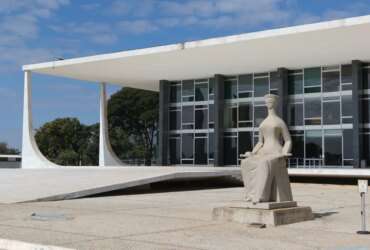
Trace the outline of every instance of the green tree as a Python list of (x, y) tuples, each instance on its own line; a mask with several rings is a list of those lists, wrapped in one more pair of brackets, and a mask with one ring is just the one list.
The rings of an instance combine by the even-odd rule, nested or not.
[(112, 146), (116, 152), (123, 152), (123, 155), (119, 154), (120, 157), (125, 158), (138, 158), (145, 159), (145, 164), (150, 166), (154, 153), (154, 138), (155, 138), (158, 126), (158, 118), (159, 104), (158, 93), (150, 91), (128, 88), (124, 88), (112, 95), (108, 103), (108, 115), (110, 131), (110, 135)]
[(8, 144), (4, 142), (0, 142), (0, 154), (18, 154), (20, 153), (18, 149), (11, 148), (7, 145)]
[(88, 127), (80, 123), (78, 119), (74, 118), (59, 118), (45, 124), (38, 130), (35, 136), (36, 140), (41, 152), (49, 159), (54, 162), (61, 165), (76, 165), (85, 164), (83, 155), (85, 154), (87, 146), (89, 142), (89, 136), (90, 132)]

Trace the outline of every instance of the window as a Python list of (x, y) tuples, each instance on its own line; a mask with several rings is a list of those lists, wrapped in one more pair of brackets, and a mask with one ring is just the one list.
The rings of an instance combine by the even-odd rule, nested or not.
[(253, 97), (253, 78), (252, 74), (247, 74), (249, 75), (240, 75), (239, 78), (238, 93), (239, 91), (239, 98), (244, 98)]
[(266, 117), (267, 115), (267, 108), (264, 106), (254, 106), (254, 127), (259, 127), (259, 126)]
[(207, 147), (207, 138), (195, 138), (195, 164), (199, 164), (204, 165), (208, 164)]
[(331, 124), (340, 124), (340, 104), (339, 100), (337, 100), (335, 101), (325, 102), (324, 100), (323, 105), (323, 123), (326, 124), (330, 125)]
[(209, 159), (212, 159), (213, 161), (214, 157), (214, 135), (213, 133), (209, 133), (208, 140), (208, 149)]
[(353, 165), (353, 161), (352, 163), (353, 157), (353, 133), (352, 129), (347, 129), (343, 130), (343, 153), (344, 165)]
[(172, 103), (176, 103), (181, 102), (181, 85), (171, 85), (170, 88), (170, 102)]
[(364, 160), (365, 162), (366, 167), (369, 167), (370, 165), (370, 133), (367, 133), (362, 135), (364, 139), (364, 144), (363, 142), (364, 150), (364, 159), (361, 160)]
[(225, 136), (224, 139), (224, 157), (225, 165), (237, 165), (237, 138), (236, 136), (230, 137)]
[(337, 166), (342, 165), (342, 135), (341, 130), (325, 130), (324, 146), (325, 152), (325, 165), (330, 166)]
[(303, 124), (303, 104), (301, 103), (292, 103), (294, 104), (289, 104), (289, 126), (302, 126)]
[(318, 68), (310, 68), (304, 69), (304, 88), (305, 86), (304, 92), (306, 93), (310, 93), (321, 92), (321, 68), (317, 67)]
[(194, 127), (194, 106), (190, 105), (192, 106), (183, 106), (182, 109), (182, 128), (185, 129), (193, 129)]
[(214, 78), (210, 78), (209, 81), (209, 100), (214, 100)]
[(185, 102), (194, 101), (194, 81), (192, 80), (184, 80), (186, 81), (182, 81), (182, 101)]
[(239, 151), (238, 155), (243, 154), (248, 151), (252, 151), (253, 149), (253, 132), (239, 132), (238, 140), (239, 146)]
[(195, 100), (198, 101), (207, 101), (208, 99), (208, 83), (204, 83), (200, 84), (196, 84), (195, 87)]
[(322, 157), (322, 131), (320, 130), (307, 130), (305, 134), (305, 154), (306, 158), (315, 159), (321, 159)]
[(237, 106), (235, 105), (226, 105), (224, 109), (224, 128), (237, 128)]
[(323, 92), (332, 92), (339, 91), (340, 89), (340, 72), (338, 71), (331, 71), (327, 72), (323, 72)]
[(234, 99), (238, 97), (237, 94), (237, 83), (236, 79), (227, 79), (229, 80), (225, 80), (224, 85), (224, 99)]
[(370, 68), (365, 68), (364, 70), (364, 74), (363, 76), (364, 80), (364, 84), (363, 88), (366, 89), (370, 89)]
[(274, 94), (278, 95), (279, 83), (280, 79), (279, 77), (279, 73), (277, 72), (271, 72), (270, 75), (270, 93), (273, 94)]
[(193, 164), (193, 142), (194, 136), (192, 133), (188, 133), (186, 134), (182, 134), (182, 164)]
[(169, 144), (170, 162), (172, 164), (180, 164), (180, 160), (181, 156), (180, 151), (180, 138), (170, 138)]
[(305, 124), (308, 125), (320, 125), (321, 123), (321, 99), (319, 98), (306, 98), (305, 101), (305, 108), (304, 106), (305, 114)]
[(209, 107), (209, 120), (210, 128), (213, 126), (210, 124), (214, 124), (214, 104), (210, 104)]
[(370, 99), (364, 99), (362, 100), (363, 110), (363, 119), (364, 123), (370, 123)]
[(288, 77), (288, 93), (291, 95), (298, 94), (302, 94), (303, 92), (303, 78), (302, 74), (290, 74)]
[(253, 127), (253, 107), (252, 103), (239, 103), (239, 127)]
[(195, 129), (207, 129), (208, 127), (208, 110), (206, 109), (198, 109), (200, 110), (195, 110)]
[(352, 99), (352, 95), (345, 95), (341, 97), (342, 111), (342, 123), (352, 123), (353, 104)]
[(181, 111), (178, 109), (173, 109), (175, 110), (171, 110), (169, 115), (170, 123), (170, 130), (180, 130), (181, 128)]
[(342, 90), (351, 90), (352, 88), (352, 65), (342, 65), (341, 68), (341, 76)]
[(262, 97), (267, 94), (269, 93), (269, 79), (268, 77), (264, 77), (262, 78), (254, 78), (254, 96), (257, 97)]

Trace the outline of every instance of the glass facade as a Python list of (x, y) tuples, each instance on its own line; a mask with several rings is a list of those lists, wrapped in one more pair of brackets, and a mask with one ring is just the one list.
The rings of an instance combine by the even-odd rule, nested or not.
[(170, 165), (184, 164), (197, 165), (209, 165), (213, 164), (214, 150), (213, 144), (214, 122), (214, 87), (214, 79), (200, 79), (198, 80), (189, 80), (174, 82), (170, 82), (170, 105), (169, 109), (170, 129), (169, 145)]
[[(293, 155), (289, 160), (289, 167), (296, 168), (353, 168), (353, 136), (352, 69), (351, 65), (328, 66), (323, 66), (292, 70), (288, 70), (288, 102), (283, 104), (288, 116), (287, 123), (292, 136), (293, 144)], [(170, 124), (170, 164), (214, 165), (214, 78), (172, 82), (170, 86), (170, 106), (169, 110)], [(258, 127), (267, 114), (263, 96), (269, 93), (277, 94), (279, 79), (277, 72), (264, 72), (224, 77), (224, 123), (224, 165), (240, 165), (239, 155), (252, 150), (258, 139)], [(361, 130), (364, 140), (364, 148), (366, 157), (363, 164), (370, 166), (370, 69), (368, 64), (363, 68), (365, 90), (361, 100), (364, 108), (364, 123)]]

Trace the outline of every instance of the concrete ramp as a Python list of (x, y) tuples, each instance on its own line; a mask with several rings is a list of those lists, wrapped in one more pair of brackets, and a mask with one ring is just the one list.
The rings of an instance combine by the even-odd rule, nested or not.
[(240, 168), (228, 167), (219, 168), (213, 167), (136, 167), (64, 167), (49, 169), (0, 169), (0, 203), (11, 203), (35, 201), (49, 201), (78, 198), (84, 197), (92, 195), (139, 186), (152, 183), (171, 180), (201, 178), (224, 177), (236, 177), (240, 176)]

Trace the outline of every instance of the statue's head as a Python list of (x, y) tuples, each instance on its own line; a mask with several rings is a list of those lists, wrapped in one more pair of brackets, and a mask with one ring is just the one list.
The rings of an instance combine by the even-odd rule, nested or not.
[(268, 109), (275, 109), (277, 105), (277, 102), (279, 97), (276, 95), (272, 94), (268, 94), (264, 96), (265, 102)]

